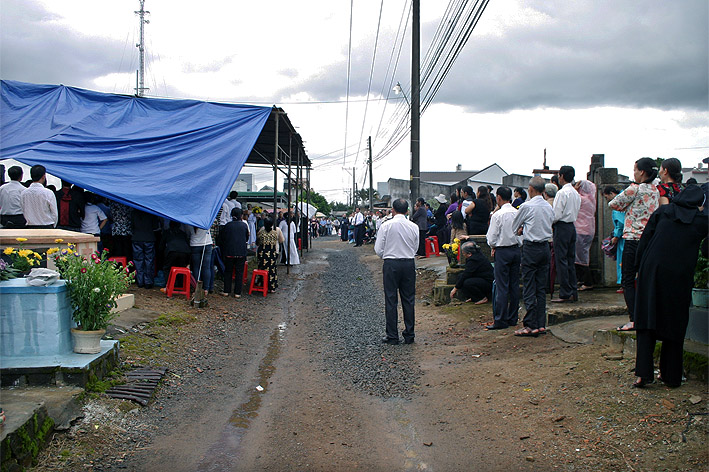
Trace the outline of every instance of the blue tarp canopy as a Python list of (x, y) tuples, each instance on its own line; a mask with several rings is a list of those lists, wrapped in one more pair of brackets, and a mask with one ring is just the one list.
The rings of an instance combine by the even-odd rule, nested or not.
[(1, 85), (0, 122), (0, 158), (17, 160), (28, 165), (42, 164), (49, 173), (98, 194), (153, 214), (206, 229), (210, 226), (248, 157), (271, 112), (271, 108), (190, 100), (155, 99), (102, 93), (58, 85), (40, 85), (2, 80)]

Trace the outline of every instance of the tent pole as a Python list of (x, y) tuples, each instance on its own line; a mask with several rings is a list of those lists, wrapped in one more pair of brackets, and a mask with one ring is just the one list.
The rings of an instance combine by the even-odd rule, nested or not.
[[(300, 146), (297, 149), (296, 173), (297, 185), (297, 196), (296, 200), (299, 204), (302, 211), (302, 188), (301, 184), (302, 178), (302, 168), (300, 162)], [(306, 246), (307, 251), (307, 235), (310, 231), (310, 222), (308, 217), (303, 216), (301, 211), (300, 221), (301, 221), (299, 236), (302, 242), (300, 252), (302, 258), (303, 246)], [(304, 220), (306, 224), (302, 224)]]
[(273, 110), (275, 125), (275, 134), (274, 157), (273, 165), (274, 169), (274, 185), (273, 208), (273, 218), (274, 228), (277, 227), (277, 177), (278, 167), (277, 169), (278, 161), (278, 147), (279, 125), (279, 113), (276, 107), (274, 105)]
[[(308, 166), (307, 171), (307, 204), (310, 205), (310, 169)], [(309, 233), (308, 240), (308, 247), (313, 242)]]
[[(287, 274), (291, 273), (290, 272), (291, 252), (291, 241), (293, 236), (296, 236), (291, 233), (291, 224), (295, 219), (296, 212), (294, 211), (288, 222), (288, 232), (287, 243), (288, 247), (287, 254)], [(291, 165), (292, 157), (290, 153), (290, 133), (289, 136), (289, 143), (288, 166), (288, 171), (287, 175), (288, 189), (287, 197), (288, 203), (288, 214), (290, 214), (291, 202), (292, 181), (291, 176)], [(297, 251), (297, 245), (296, 248)]]

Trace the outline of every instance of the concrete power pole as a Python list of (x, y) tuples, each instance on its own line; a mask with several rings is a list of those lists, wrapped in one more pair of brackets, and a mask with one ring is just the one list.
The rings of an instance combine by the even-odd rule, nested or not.
[(412, 78), (411, 82), (412, 86), (411, 97), (411, 181), (410, 185), (411, 201), (412, 204), (420, 195), (420, 101), (420, 0), (413, 0), (412, 15)]
[(352, 169), (353, 187), (352, 185), (353, 205), (353, 211), (357, 204), (356, 183), (355, 175), (356, 173), (356, 169), (354, 166)]
[(137, 72), (136, 95), (140, 97), (144, 96), (144, 92), (149, 89), (145, 87), (144, 77), (145, 73), (145, 52), (144, 29), (144, 24), (149, 24), (149, 20), (145, 19), (145, 15), (151, 12), (144, 10), (144, 6), (145, 0), (139, 0), (141, 10), (133, 12), (139, 16), (140, 28), (139, 36), (140, 42), (136, 46), (139, 50), (139, 69)]
[(372, 160), (372, 156), (371, 135), (368, 138), (368, 151), (369, 157), (368, 161), (369, 171), (369, 210), (373, 212), (373, 181)]

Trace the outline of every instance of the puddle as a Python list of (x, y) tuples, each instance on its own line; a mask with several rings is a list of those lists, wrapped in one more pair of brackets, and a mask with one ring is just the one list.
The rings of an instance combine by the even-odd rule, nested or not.
[(219, 440), (211, 446), (198, 469), (202, 471), (218, 471), (229, 470), (238, 456), (239, 446), (252, 421), (258, 417), (264, 394), (268, 392), (270, 385), (270, 380), (276, 370), (276, 363), (280, 355), (284, 341), (288, 324), (294, 318), (294, 312), (291, 308), (292, 303), (300, 294), (302, 287), (302, 282), (297, 282), (284, 305), (285, 320), (278, 324), (270, 336), (266, 352), (259, 365), (256, 377), (252, 381), (249, 387), (248, 399), (233, 411)]
[(248, 400), (242, 404), (233, 413), (229, 420), (230, 424), (238, 428), (247, 429), (252, 419), (256, 418), (261, 404), (262, 396), (268, 391), (270, 378), (275, 371), (275, 363), (279, 356), (287, 325), (283, 321), (274, 331), (271, 335), (268, 347), (265, 355), (261, 362), (258, 371), (258, 384), (263, 389), (259, 391), (255, 386), (253, 389)]

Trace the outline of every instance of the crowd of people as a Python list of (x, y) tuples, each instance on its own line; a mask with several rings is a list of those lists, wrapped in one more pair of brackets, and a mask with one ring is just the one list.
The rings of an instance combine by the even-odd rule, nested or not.
[[(546, 333), (546, 304), (548, 295), (552, 303), (573, 303), (579, 300), (579, 292), (595, 288), (590, 263), (590, 249), (596, 233), (597, 188), (592, 181), (575, 179), (575, 168), (563, 165), (549, 183), (539, 176), (531, 178), (527, 189), (499, 187), (495, 194), (489, 186), (480, 186), (475, 193), (470, 186), (459, 188), (448, 200), (435, 198), (440, 204), (434, 213), (433, 222), (439, 214), (446, 222), (432, 226), (440, 242), (459, 240), (464, 269), (450, 295), (475, 304), (489, 303), (494, 296), (493, 321), (486, 329), (494, 330), (517, 326), (519, 321), (520, 279), (525, 310), (521, 328), (513, 332), (515, 336), (536, 337)], [(655, 340), (663, 341), (660, 360), (660, 380), (671, 387), (681, 384), (683, 342), (687, 326), (693, 275), (700, 248), (707, 255), (707, 183), (701, 188), (693, 182), (682, 185), (681, 162), (674, 158), (664, 160), (659, 168), (655, 160), (644, 157), (635, 162), (632, 183), (622, 191), (612, 185), (601, 190), (613, 214), (614, 227), (608, 242), (617, 258), (619, 292), (624, 294), (630, 322), (618, 327), (618, 331), (636, 331), (638, 340), (635, 387), (642, 387), (654, 381), (653, 360)], [(421, 254), (421, 243), (431, 233), (423, 199), (419, 199), (409, 220), (418, 227), (417, 254)], [(491, 249), (494, 267), (471, 239), (473, 235), (484, 236)], [(555, 280), (558, 284), (558, 295), (554, 296)]]
[(46, 169), (39, 164), (30, 169), (31, 181), (23, 182), (23, 169), (14, 165), (7, 170), (10, 181), (0, 187), (0, 224), (3, 228), (62, 229), (99, 236), (98, 250), (108, 249), (110, 257), (124, 257), (134, 265), (136, 285), (140, 288), (151, 289), (155, 286), (163, 286), (172, 267), (189, 267), (194, 281), (202, 281), (205, 294), (214, 293), (215, 278), (220, 275), (224, 282), (222, 295), (239, 297), (242, 290), (242, 275), (247, 255), (256, 254), (258, 269), (268, 271), (268, 285), (271, 292), (278, 288), (277, 268), (279, 264), (296, 265), (300, 263), (298, 251), (299, 217), (292, 211), (279, 211), (274, 225), (273, 216), (250, 204), (243, 208), (236, 191), (231, 192), (219, 210), (210, 229), (203, 229), (169, 220), (102, 197), (63, 180), (59, 191), (47, 184)]

